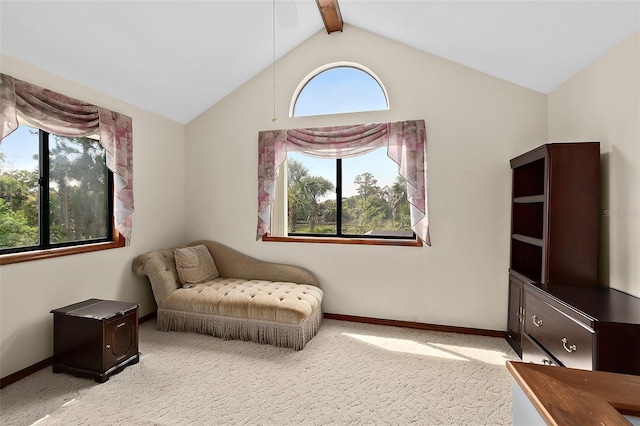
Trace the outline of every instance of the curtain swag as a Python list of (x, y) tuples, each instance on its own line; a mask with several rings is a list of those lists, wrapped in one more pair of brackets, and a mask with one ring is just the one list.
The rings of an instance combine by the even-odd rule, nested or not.
[(114, 173), (115, 188), (114, 193), (114, 221), (118, 232), (130, 243), (132, 228), (132, 214), (134, 210), (133, 188), (132, 135), (132, 119), (128, 116), (86, 103), (0, 73), (0, 128), (2, 132), (0, 141), (18, 128), (17, 114), (31, 125), (51, 133), (68, 137), (82, 137), (99, 134), (101, 145), (105, 148), (107, 168)]
[(367, 124), (362, 125), (299, 129), (260, 131), (258, 139), (258, 210), (257, 241), (270, 230), (271, 209), (275, 193), (275, 182), (278, 177), (278, 168), (285, 160), (289, 151), (321, 158), (347, 158), (367, 153), (386, 145), (388, 157), (398, 164), (400, 174), (407, 182), (407, 196), (411, 209), (411, 226), (416, 235), (428, 245), (431, 245), (429, 236), (426, 188), (427, 181), (425, 120), (407, 121)]

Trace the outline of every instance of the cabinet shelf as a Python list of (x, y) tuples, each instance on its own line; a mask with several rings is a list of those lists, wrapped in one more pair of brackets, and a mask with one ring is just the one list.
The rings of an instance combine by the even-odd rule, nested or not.
[(513, 168), (513, 195), (514, 199), (540, 195), (545, 193), (545, 158), (540, 158), (535, 161)]
[[(518, 239), (513, 238), (511, 246), (511, 269), (515, 270), (529, 279), (534, 282), (542, 282), (542, 276), (543, 248), (539, 245), (521, 241)], [(521, 236), (526, 239), (528, 237)]]
[(544, 193), (539, 195), (526, 196), (518, 197), (514, 198), (513, 201), (515, 203), (542, 203), (545, 201), (545, 197)]
[(514, 203), (512, 207), (512, 234), (534, 238), (542, 241), (544, 229), (544, 203)]
[(514, 234), (513, 233), (512, 238), (521, 242), (533, 245), (540, 247), (543, 247), (543, 240), (539, 238), (530, 237), (525, 235), (519, 234)]

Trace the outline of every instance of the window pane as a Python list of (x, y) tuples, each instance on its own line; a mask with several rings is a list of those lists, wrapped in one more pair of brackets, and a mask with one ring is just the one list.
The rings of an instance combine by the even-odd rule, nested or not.
[(352, 67), (335, 67), (322, 72), (309, 80), (297, 97), (293, 113), (295, 117), (316, 115), (346, 113), (351, 112), (383, 110), (388, 108), (386, 96), (379, 83), (369, 74), (359, 69)]
[(413, 233), (410, 227), (410, 219), (409, 206), (406, 195), (406, 182), (398, 173), (398, 165), (386, 156), (386, 148), (381, 148), (373, 152), (359, 156), (342, 160), (343, 203), (342, 214), (342, 233), (348, 235), (397, 236), (412, 237)]
[(287, 170), (288, 233), (303, 233), (336, 234), (336, 198), (335, 189), (336, 161), (332, 159), (319, 159), (296, 153), (288, 153)]
[(38, 130), (25, 126), (20, 126), (13, 133), (3, 140), (0, 146), (0, 248), (13, 248), (31, 246), (39, 244), (38, 222), (39, 214), (38, 208), (39, 190), (38, 180), (39, 172), (38, 167), (39, 139)]
[(49, 202), (50, 214), (50, 240), (52, 244), (93, 239), (104, 238), (108, 236), (108, 214), (107, 173), (104, 150), (98, 141), (87, 138), (70, 138), (51, 134), (49, 138), (50, 166), (50, 198)]

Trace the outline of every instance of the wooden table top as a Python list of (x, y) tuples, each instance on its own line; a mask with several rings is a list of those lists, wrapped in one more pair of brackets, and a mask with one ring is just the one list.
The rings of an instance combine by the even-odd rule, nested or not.
[(591, 371), (511, 361), (507, 361), (506, 366), (546, 423), (550, 425), (589, 425), (594, 424), (612, 426), (630, 424), (622, 415), (640, 417), (640, 376), (596, 371)]

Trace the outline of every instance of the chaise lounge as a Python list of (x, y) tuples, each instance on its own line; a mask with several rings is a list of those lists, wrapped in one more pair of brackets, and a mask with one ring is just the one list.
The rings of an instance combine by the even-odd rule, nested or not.
[(194, 332), (211, 335), (229, 340), (244, 340), (301, 350), (317, 334), (322, 318), (321, 304), (323, 293), (315, 276), (305, 269), (295, 266), (263, 261), (249, 256), (214, 241), (200, 240), (181, 247), (156, 250), (141, 255), (134, 259), (132, 269), (139, 277), (149, 277), (157, 307), (157, 329), (164, 331)]

